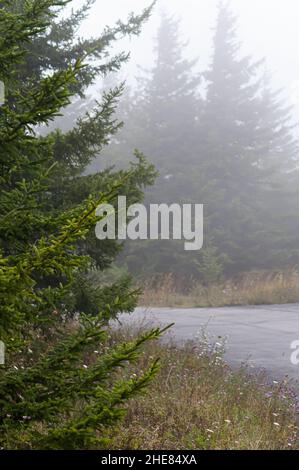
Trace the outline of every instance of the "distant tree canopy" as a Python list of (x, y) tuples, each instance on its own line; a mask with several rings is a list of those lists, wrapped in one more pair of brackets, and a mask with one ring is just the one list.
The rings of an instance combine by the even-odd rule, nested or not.
[(119, 126), (112, 115), (121, 89), (112, 90), (69, 132), (56, 131), (42, 137), (37, 129), (53, 120), (69, 104), (73, 96), (82, 94), (95, 77), (111, 69), (118, 69), (125, 59), (123, 55), (106, 62), (109, 46), (122, 34), (137, 34), (150, 13), (150, 7), (140, 16), (131, 15), (127, 23), (120, 23), (94, 41), (76, 41), (74, 33), (90, 2), (62, 22), (57, 15), (71, 0), (1, 1), (0, 18), (0, 79), (5, 85), (5, 103), (0, 108), (0, 322), (0, 337), (6, 347), (5, 365), (0, 367), (0, 449), (87, 449), (101, 446), (107, 429), (123, 416), (126, 400), (144, 389), (157, 371), (157, 362), (135, 378), (118, 375), (119, 379), (115, 379), (115, 371), (138, 358), (140, 349), (146, 341), (158, 338), (162, 332), (158, 329), (144, 333), (138, 340), (119, 345), (109, 345), (107, 338), (109, 334), (108, 322), (122, 312), (133, 311), (139, 293), (132, 288), (127, 278), (111, 285), (105, 283), (95, 286), (89, 281), (89, 272), (108, 266), (120, 248), (119, 244), (95, 241), (94, 229), (97, 221), (95, 210), (100, 203), (114, 202), (120, 191), (134, 201), (140, 200), (143, 186), (154, 179), (154, 170), (140, 154), (136, 164), (129, 169), (117, 172), (109, 171), (88, 177), (81, 176), (86, 165), (105, 145)]
[(236, 36), (236, 18), (224, 3), (219, 8), (216, 32), (214, 38), (214, 47), (211, 66), (205, 76), (208, 82), (205, 110), (202, 121), (202, 138), (199, 144), (199, 161), (203, 169), (200, 183), (203, 193), (203, 202), (207, 204), (208, 227), (207, 238), (212, 237), (219, 251), (226, 254), (232, 272), (259, 267), (271, 267), (283, 249), (283, 233), (278, 245), (275, 234), (280, 228), (282, 217), (271, 209), (269, 202), (278, 188), (274, 186), (279, 180), (283, 181), (286, 169), (290, 171), (294, 170), (298, 159), (298, 144), (294, 139), (292, 131), (290, 109), (279, 100), (279, 94), (272, 92), (267, 83), (267, 76), (260, 70), (264, 62), (253, 62), (250, 57), (242, 57), (239, 43)]
[[(140, 77), (138, 86), (122, 104), (123, 116), (127, 116), (124, 129), (108, 149), (111, 159), (120, 162), (120, 153), (128, 155), (135, 145), (150, 156), (160, 174), (154, 188), (146, 191), (146, 202), (191, 202), (204, 204), (205, 230), (205, 247), (200, 253), (187, 253), (180, 242), (151, 242), (129, 243), (122, 260), (127, 262), (131, 270), (140, 274), (170, 272), (183, 276), (187, 274), (209, 281), (211, 277), (211, 267), (214, 266), (214, 278), (220, 277), (222, 271), (227, 275), (257, 268), (269, 268), (298, 261), (298, 217), (294, 218), (298, 196), (297, 188), (298, 144), (294, 138), (290, 107), (284, 104), (279, 92), (272, 91), (263, 61), (254, 62), (249, 56), (243, 56), (236, 32), (237, 20), (225, 1), (219, 7), (211, 60), (208, 70), (199, 75), (194, 69), (196, 62), (186, 60), (186, 45), (179, 40), (179, 25), (177, 20), (165, 14), (162, 15), (155, 48), (156, 59), (154, 67), (146, 77)], [(210, 267), (207, 279), (207, 262)]]

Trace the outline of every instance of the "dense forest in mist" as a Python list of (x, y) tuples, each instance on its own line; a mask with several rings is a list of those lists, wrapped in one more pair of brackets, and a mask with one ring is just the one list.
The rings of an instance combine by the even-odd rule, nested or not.
[[(135, 148), (143, 152), (159, 173), (154, 185), (146, 191), (145, 203), (204, 203), (204, 224), (205, 234), (204, 249), (199, 252), (184, 252), (183, 243), (176, 241), (152, 241), (128, 242), (118, 264), (128, 266), (129, 271), (139, 275), (173, 273), (179, 277), (192, 276), (206, 282), (215, 281), (223, 275), (229, 276), (253, 269), (281, 268), (298, 263), (298, 144), (292, 118), (292, 108), (282, 100), (282, 92), (271, 87), (271, 74), (263, 60), (256, 61), (251, 57), (242, 55), (237, 29), (238, 21), (226, 2), (219, 6), (209, 67), (200, 73), (196, 72), (197, 59), (194, 51), (194, 60), (185, 59), (190, 56), (188, 43), (181, 41), (179, 20), (165, 12), (161, 16), (161, 20), (155, 43), (155, 63), (153, 69), (139, 73), (136, 87), (126, 86), (118, 106), (117, 117), (125, 123), (99, 158), (90, 165), (88, 171), (93, 172), (113, 164), (123, 169), (130, 162)], [(122, 81), (121, 76), (113, 74), (104, 79), (104, 90)], [(69, 120), (88, 104), (79, 101), (70, 108)]]

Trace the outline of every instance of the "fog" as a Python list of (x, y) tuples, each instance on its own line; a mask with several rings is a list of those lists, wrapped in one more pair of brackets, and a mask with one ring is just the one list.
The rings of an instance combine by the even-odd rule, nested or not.
[[(238, 34), (242, 43), (244, 53), (250, 53), (257, 59), (264, 57), (266, 61), (266, 66), (271, 73), (274, 85), (282, 87), (292, 103), (297, 105), (299, 114), (299, 55), (297, 51), (297, 45), (299, 41), (298, 21), (299, 17), (299, 4), (297, 0), (231, 0), (230, 5), (238, 16), (239, 29)], [(140, 37), (124, 41), (117, 48), (131, 51), (131, 60), (124, 74), (129, 81), (133, 80), (136, 73), (137, 64), (143, 67), (151, 66), (153, 58), (153, 42), (159, 22), (159, 16), (161, 9), (178, 16), (181, 20), (181, 28), (183, 36), (190, 41), (189, 49), (190, 57), (199, 59), (199, 68), (205, 67), (209, 61), (211, 53), (211, 41), (216, 18), (218, 0), (158, 0), (156, 7), (148, 23), (143, 27), (143, 31)], [(92, 8), (90, 16), (79, 31), (83, 36), (97, 35), (105, 24), (111, 25), (119, 19), (125, 19), (131, 11), (138, 12), (149, 4), (150, 0), (111, 0), (107, 3), (98, 0)], [(72, 2), (72, 6), (83, 4), (82, 1)]]

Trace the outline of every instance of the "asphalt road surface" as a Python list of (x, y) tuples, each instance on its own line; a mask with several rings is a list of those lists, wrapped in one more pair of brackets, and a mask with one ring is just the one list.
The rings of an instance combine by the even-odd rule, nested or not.
[(130, 317), (130, 321), (140, 319), (151, 320), (155, 323), (164, 325), (175, 322), (171, 335), (179, 342), (196, 338), (204, 330), (211, 342), (217, 342), (220, 337), (226, 339), (225, 358), (233, 367), (247, 362), (252, 369), (265, 369), (271, 378), (279, 380), (287, 376), (294, 381), (295, 388), (299, 391), (299, 365), (292, 364), (290, 355), (294, 352), (291, 348), (291, 344), (297, 340), (299, 345), (299, 304), (283, 305), (213, 308), (138, 308)]

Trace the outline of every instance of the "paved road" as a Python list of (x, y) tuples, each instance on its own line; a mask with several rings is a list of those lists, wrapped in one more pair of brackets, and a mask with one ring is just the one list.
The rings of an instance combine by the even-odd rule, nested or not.
[[(252, 367), (265, 369), (273, 378), (280, 379), (287, 375), (292, 379), (299, 380), (299, 367), (292, 364), (290, 358), (292, 353), (291, 346), (292, 341), (299, 340), (299, 304), (283, 305), (248, 307), (207, 308), (201, 309), (196, 308), (184, 309), (156, 308), (145, 309), (137, 308), (131, 319), (143, 318), (153, 320), (161, 325), (176, 322), (171, 334), (179, 341), (195, 338), (203, 328), (213, 342), (218, 337), (226, 338), (226, 360), (232, 365), (239, 365), (243, 362), (248, 362)], [(296, 387), (299, 391), (299, 382)]]

